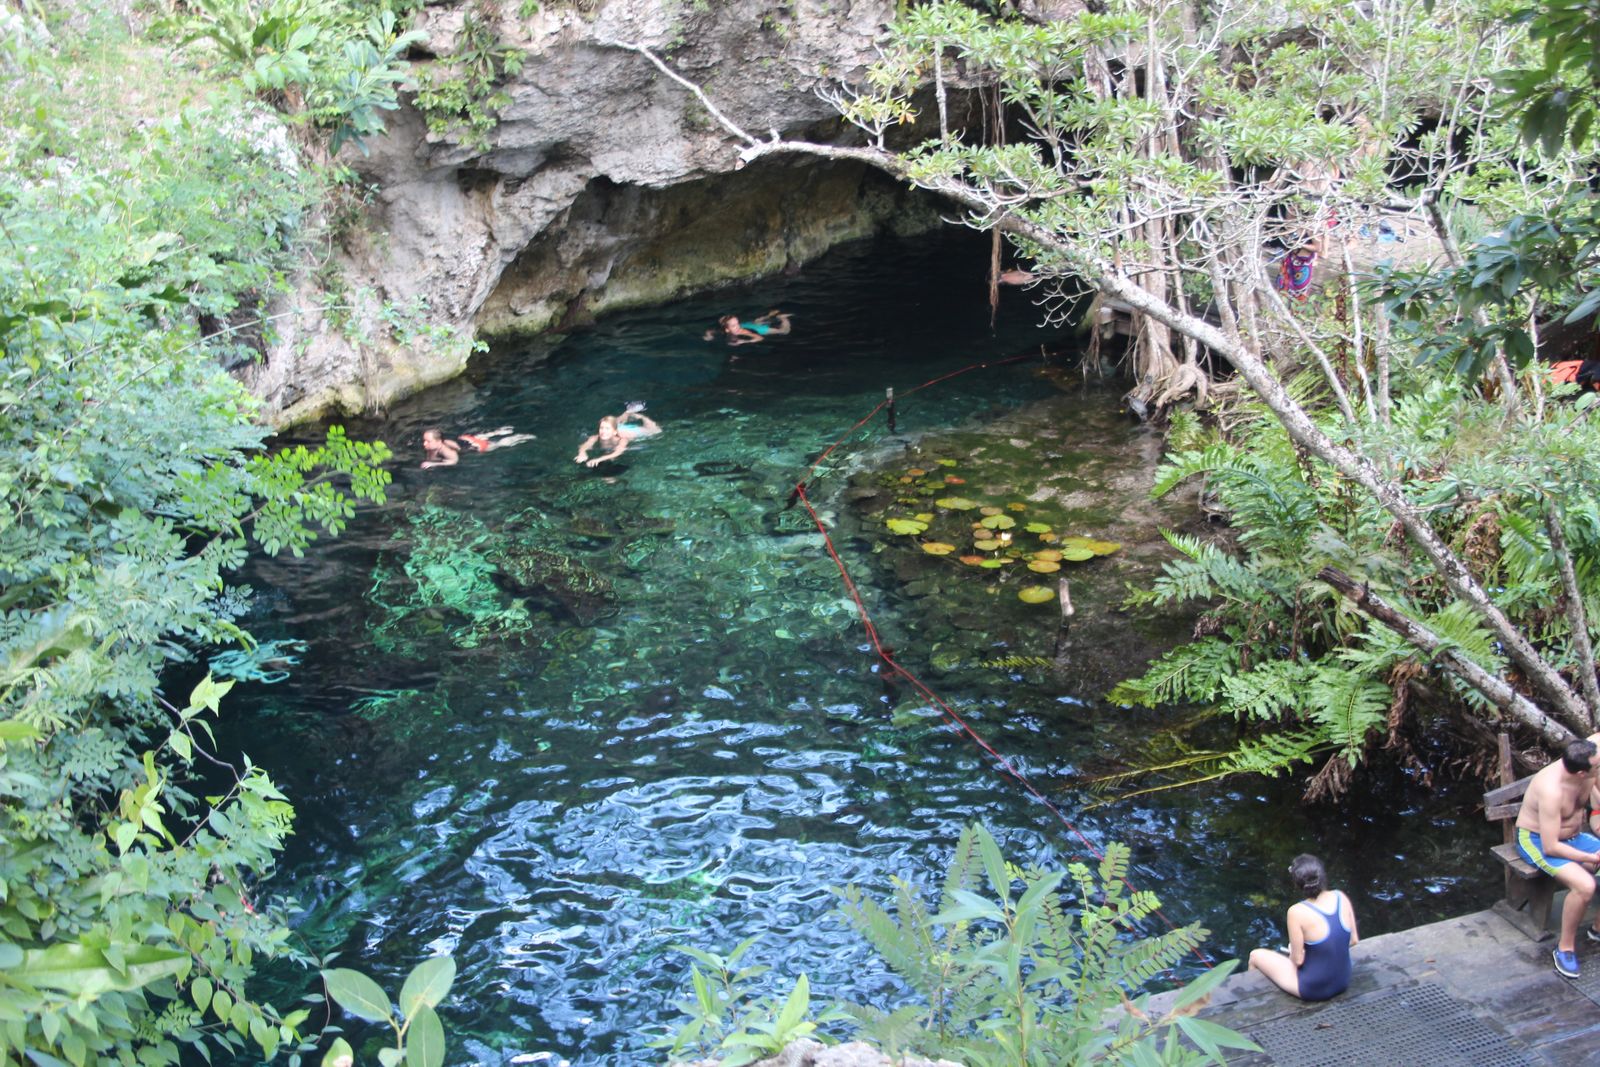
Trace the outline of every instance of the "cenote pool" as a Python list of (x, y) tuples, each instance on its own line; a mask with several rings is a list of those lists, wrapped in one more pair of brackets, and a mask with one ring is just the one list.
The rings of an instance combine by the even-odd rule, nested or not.
[[(390, 499), (302, 558), (254, 561), (252, 631), (298, 661), (284, 680), (243, 682), (231, 698), (233, 739), (276, 776), (299, 810), (296, 841), (267, 891), (296, 897), (305, 942), (394, 986), (420, 957), (452, 951), (461, 973), (444, 1013), (453, 1063), (659, 1063), (642, 1044), (672, 1020), (689, 971), (675, 944), (722, 950), (759, 933), (753, 954), (785, 987), (803, 971), (819, 994), (883, 1002), (897, 986), (834, 911), (833, 886), (888, 892), (892, 876), (935, 885), (964, 823), (985, 820), (1014, 861), (1051, 865), (1084, 856), (1086, 845), (911, 688), (888, 684), (824, 542), (788, 494), (811, 461), (897, 387), (898, 434), (875, 418), (825, 461), (810, 493), (894, 654), (1033, 780), (1089, 841), (1131, 844), (1136, 885), (1158, 891), (1171, 921), (1204, 923), (1221, 958), (1279, 939), (1287, 859), (1316, 850), (1357, 902), (1366, 935), (1488, 906), (1498, 873), (1479, 861), (1490, 831), (1470, 810), (1471, 787), (1431, 794), (1395, 772), (1341, 810), (1302, 808), (1293, 783), (1235, 780), (1096, 806), (1086, 781), (1159, 750), (1174, 719), (1105, 705), (1108, 686), (1187, 632), (1192, 618), (1147, 618), (1119, 610), (1127, 585), (1148, 576), (1167, 552), (1157, 530), (1197, 521), (1187, 501), (1150, 503), (1143, 489), (1160, 440), (1118, 413), (1119, 383), (1079, 373), (1072, 333), (1043, 329), (1026, 293), (1006, 292), (997, 330), (989, 329), (982, 239), (949, 234), (848, 245), (791, 276), (743, 291), (608, 317), (590, 329), (492, 353), (463, 378), (348, 428), (396, 449)], [(930, 475), (1067, 533), (1107, 539), (1124, 548), (1072, 570), (1076, 627), (1059, 643), (1055, 607), (1018, 601), (1022, 579), (927, 556), (885, 530), (879, 513)], [(571, 460), (598, 418), (640, 398), (665, 430), (601, 470)], [(509, 424), (537, 440), (423, 472), (418, 437), (433, 424), (453, 434)], [(795, 313), (794, 335), (732, 350), (699, 335), (723, 309), (755, 314), (772, 306)], [(966, 366), (1041, 350), (1058, 355), (990, 366), (913, 393), (913, 386)]]

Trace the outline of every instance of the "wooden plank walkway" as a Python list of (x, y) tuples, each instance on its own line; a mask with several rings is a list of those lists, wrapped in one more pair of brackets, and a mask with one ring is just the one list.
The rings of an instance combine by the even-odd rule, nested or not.
[[(1490, 910), (1361, 941), (1354, 951), (1355, 974), (1348, 992), (1324, 1004), (1306, 1004), (1283, 994), (1257, 973), (1236, 974), (1214, 993), (1202, 1016), (1252, 1036), (1268, 1053), (1231, 1055), (1228, 1062), (1239, 1067), (1367, 1067), (1461, 1064), (1465, 1067), (1559, 1067), (1600, 1066), (1600, 947), (1579, 937), (1578, 954), (1584, 977), (1572, 982), (1555, 974), (1550, 955), (1554, 938), (1535, 943), (1517, 926), (1523, 916), (1510, 913), (1503, 903)], [(1154, 998), (1153, 1008), (1163, 1011), (1171, 993)], [(1558, 919), (1561, 901), (1558, 897), (1552, 922)]]

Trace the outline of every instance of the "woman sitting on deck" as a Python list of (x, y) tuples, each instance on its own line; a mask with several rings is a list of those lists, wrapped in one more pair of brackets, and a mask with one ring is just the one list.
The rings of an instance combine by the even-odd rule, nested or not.
[(1248, 969), (1258, 971), (1286, 992), (1307, 1001), (1328, 1000), (1348, 988), (1352, 971), (1350, 949), (1359, 942), (1351, 901), (1342, 892), (1328, 888), (1326, 871), (1319, 858), (1304, 853), (1293, 860), (1288, 870), (1297, 888), (1306, 898), (1289, 907), (1286, 920), (1290, 941), (1288, 955), (1267, 949), (1254, 949), (1249, 956)]

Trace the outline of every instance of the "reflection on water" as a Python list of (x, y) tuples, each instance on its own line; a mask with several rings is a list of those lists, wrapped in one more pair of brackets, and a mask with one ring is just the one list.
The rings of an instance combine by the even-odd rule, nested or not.
[[(616, 316), (573, 337), (498, 353), (469, 375), (350, 431), (388, 440), (399, 455), (390, 500), (302, 559), (257, 562), (257, 636), (310, 642), (289, 682), (242, 687), (241, 744), (278, 777), (300, 810), (299, 832), (276, 885), (305, 904), (302, 931), (393, 985), (420, 956), (451, 950), (462, 972), (445, 1017), (457, 1061), (636, 1064), (687, 985), (678, 943), (725, 950), (750, 934), (784, 985), (802, 971), (826, 994), (881, 1000), (894, 986), (832, 911), (831, 885), (888, 890), (891, 875), (934, 883), (964, 822), (985, 819), (1015, 860), (1050, 864), (1078, 856), (1084, 845), (931, 708), (883, 680), (837, 570), (788, 492), (810, 461), (883, 397), (968, 364), (1072, 342), (1037, 328), (1024, 294), (1007, 293), (997, 334), (989, 332), (981, 246), (951, 236), (850, 247), (760, 291)], [(1271, 939), (1287, 898), (1277, 873), (1294, 851), (1320, 850), (1363, 909), (1364, 932), (1480, 906), (1493, 895), (1475, 858), (1484, 827), (1382, 800), (1344, 815), (1302, 812), (1290, 787), (1246, 781), (1083, 812), (1078, 777), (1132, 749), (1160, 719), (1101, 706), (1104, 684), (1175, 633), (1112, 610), (1150, 555), (1131, 543), (1125, 559), (1074, 596), (1111, 637), (1083, 642), (1080, 671), (959, 671), (930, 677), (942, 696), (1053, 798), (1091, 842), (1122, 838), (1135, 848), (1134, 884), (1159, 891), (1174, 922), (1203, 921), (1223, 956)], [(919, 671), (934, 665), (919, 616), (931, 602), (905, 600), (872, 530), (858, 530), (841, 494), (851, 470), (904, 457), (921, 436), (1043, 419), (1108, 464), (1098, 508), (1152, 543), (1164, 516), (1128, 487), (1155, 445), (1115, 415), (1116, 390), (1043, 374), (1034, 361), (983, 369), (900, 402), (898, 437), (874, 421), (826, 465), (814, 493), (881, 629), (901, 643), (901, 661)], [(596, 419), (640, 398), (666, 431), (595, 471), (571, 462)], [(418, 437), (431, 424), (456, 433), (507, 424), (538, 437), (510, 451), (463, 455), (459, 467), (421, 472)], [(756, 313), (776, 305), (795, 313), (795, 335), (731, 350), (699, 337), (721, 309)], [(968, 636), (1002, 655), (1038, 625), (1010, 600)]]

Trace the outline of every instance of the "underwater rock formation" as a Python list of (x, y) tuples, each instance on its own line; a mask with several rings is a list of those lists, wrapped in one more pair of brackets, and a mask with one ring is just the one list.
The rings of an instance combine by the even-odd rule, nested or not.
[[(369, 141), (370, 156), (347, 148), (340, 157), (374, 193), (364, 217), (339, 229), (337, 300), (327, 291), (328, 271), (303, 278), (274, 316), (274, 338), (266, 359), (239, 372), (276, 425), (381, 405), (461, 372), (477, 334), (534, 333), (580, 322), (603, 310), (652, 303), (795, 266), (839, 242), (892, 225), (908, 230), (937, 224), (933, 209), (902, 187), (857, 166), (769, 160), (738, 171), (734, 141), (685, 89), (662, 76), (645, 58), (612, 42), (642, 43), (700, 84), (735, 123), (763, 134), (776, 119), (785, 134), (826, 141), (842, 127), (813, 90), (830, 79), (851, 77), (873, 56), (871, 44), (896, 8), (886, 0), (857, 0), (802, 7), (752, 0), (702, 5), (613, 0), (599, 4), (497, 6), (494, 34), (524, 57), (520, 70), (501, 87), (508, 99), (484, 149), (430, 133), (422, 114), (408, 106), (390, 116), (387, 133)], [(463, 39), (464, 3), (425, 6), (417, 13), (430, 56), (416, 68), (446, 70)], [(319, 309), (341, 305), (337, 323)]]
[(570, 557), (552, 551), (513, 544), (494, 553), (493, 560), (497, 567), (496, 580), (516, 594), (534, 601), (545, 601), (562, 609), (581, 625), (587, 626), (618, 611), (618, 599), (610, 580), (591, 571)]

